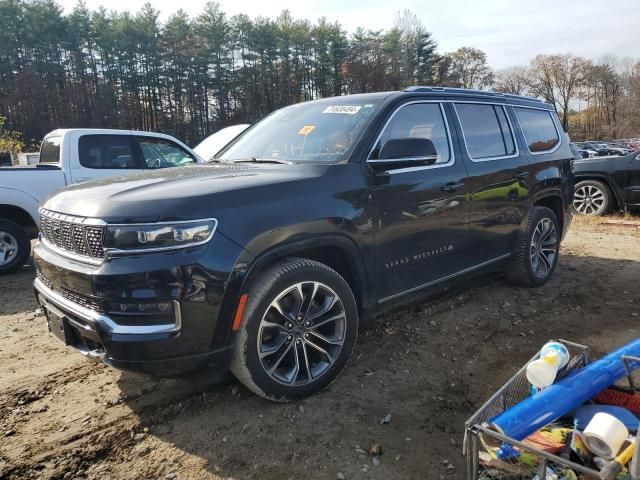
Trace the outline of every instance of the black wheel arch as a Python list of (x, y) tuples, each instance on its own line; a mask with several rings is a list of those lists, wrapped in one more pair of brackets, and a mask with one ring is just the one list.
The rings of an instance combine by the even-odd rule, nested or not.
[(235, 269), (227, 285), (220, 314), (225, 317), (225, 324), (230, 336), (234, 334), (233, 328), (233, 320), (240, 300), (251, 277), (276, 263), (290, 257), (297, 257), (317, 261), (328, 266), (340, 274), (345, 280), (353, 292), (361, 319), (368, 318), (367, 312), (372, 311), (375, 306), (371, 294), (371, 277), (366, 267), (360, 250), (352, 240), (344, 235), (328, 234), (279, 244), (271, 247), (254, 256), (245, 250), (237, 260)]
[(27, 211), (15, 205), (4, 204), (0, 204), (0, 219), (3, 219), (11, 221), (15, 223), (24, 229), (30, 239), (36, 238), (38, 233), (37, 223)]
[(338, 272), (348, 283), (354, 294), (359, 309), (366, 308), (371, 301), (370, 290), (370, 277), (359, 249), (351, 239), (343, 235), (329, 234), (287, 243), (275, 246), (264, 251), (257, 255), (248, 267), (242, 281), (240, 290), (242, 292), (248, 280), (253, 274), (262, 270), (276, 262), (288, 257), (298, 257), (317, 261), (326, 265)]

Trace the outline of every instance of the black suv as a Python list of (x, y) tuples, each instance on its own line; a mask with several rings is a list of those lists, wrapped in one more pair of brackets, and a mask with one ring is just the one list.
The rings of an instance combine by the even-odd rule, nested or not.
[(552, 107), (535, 99), (485, 92), (433, 87), (411, 87), (401, 92), (353, 95), (303, 103), (280, 109), (255, 124), (224, 148), (212, 163), (92, 182), (65, 189), (48, 200), (41, 211), (41, 237), (35, 249), (37, 299), (46, 311), (50, 332), (88, 356), (120, 368), (170, 376), (201, 367), (229, 369), (253, 392), (280, 401), (302, 397), (326, 387), (344, 368), (355, 346), (359, 322), (467, 275), (501, 269), (518, 284), (537, 287), (549, 280), (557, 263), (560, 239), (570, 224), (573, 191), (572, 154)]

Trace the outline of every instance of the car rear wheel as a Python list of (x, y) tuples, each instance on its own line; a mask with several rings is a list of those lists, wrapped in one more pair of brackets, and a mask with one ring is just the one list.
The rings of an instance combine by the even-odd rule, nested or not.
[(274, 401), (288, 401), (302, 398), (326, 388), (336, 378), (346, 365), (355, 347), (358, 325), (358, 314), (355, 299), (347, 282), (336, 272), (322, 263), (298, 258), (290, 258), (272, 267), (250, 280), (246, 290), (247, 298), (240, 326), (235, 339), (235, 346), (231, 369), (235, 376), (246, 386), (259, 395)]
[(21, 268), (27, 260), (30, 254), (30, 244), (28, 236), (22, 227), (14, 222), (9, 220), (0, 220), (0, 275), (12, 273)]
[(535, 205), (531, 210), (526, 227), (519, 235), (518, 242), (507, 270), (507, 275), (510, 280), (521, 285), (533, 287), (540, 286), (547, 282), (551, 277), (557, 264), (559, 253), (559, 246), (561, 235), (557, 217), (551, 209)]
[(593, 180), (588, 180), (576, 183), (573, 201), (573, 208), (577, 213), (585, 215), (598, 216), (603, 215), (609, 211), (612, 201), (612, 197), (610, 189), (604, 183)]

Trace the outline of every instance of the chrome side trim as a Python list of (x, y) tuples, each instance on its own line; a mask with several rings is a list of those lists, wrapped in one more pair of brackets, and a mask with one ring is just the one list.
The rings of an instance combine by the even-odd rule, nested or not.
[[(404, 103), (397, 108), (386, 121), (375, 141), (367, 156), (366, 163), (375, 162), (376, 159), (369, 160), (372, 153), (394, 116), (403, 108), (409, 105), (416, 104), (438, 104), (445, 127), (447, 136), (450, 154), (450, 158), (446, 163), (436, 164), (426, 166), (410, 167), (394, 170), (389, 170), (388, 174), (395, 174), (446, 167), (453, 165), (455, 162), (455, 156), (450, 129), (447, 116), (443, 106), (444, 100), (417, 100)], [(403, 161), (403, 159), (395, 159), (399, 161)]]
[(395, 299), (404, 295), (412, 293), (445, 281), (471, 272), (505, 259), (511, 256), (511, 253), (509, 253), (481, 263), (452, 274), (446, 276), (420, 285), (404, 291), (380, 299), (377, 303), (381, 304), (391, 300)]
[(133, 249), (127, 250), (105, 247), (104, 251), (106, 258), (136, 254), (152, 253), (176, 250), (199, 246), (208, 243), (212, 238), (217, 230), (218, 222), (217, 218), (207, 218), (201, 219), (170, 222), (158, 222), (127, 224), (107, 224), (105, 231), (113, 227), (155, 226), (160, 225), (175, 225), (202, 222), (213, 222), (213, 226), (212, 230), (206, 239), (197, 242), (193, 242), (185, 245), (179, 245), (164, 247), (141, 249)]
[(395, 159), (382, 159), (368, 160), (367, 163), (397, 163), (417, 161), (437, 160), (437, 155), (431, 155), (429, 156), (419, 156), (407, 157)]
[(91, 324), (98, 325), (111, 334), (128, 335), (140, 335), (164, 333), (169, 333), (179, 331), (182, 326), (182, 320), (180, 306), (178, 300), (173, 300), (175, 323), (168, 324), (135, 326), (117, 324), (114, 320), (107, 316), (72, 302), (56, 292), (47, 287), (43, 282), (36, 278), (34, 282), (34, 287), (48, 302), (81, 318)]
[[(528, 152), (532, 155), (540, 155), (552, 153), (556, 151), (562, 145), (563, 141), (562, 139), (564, 135), (559, 128), (555, 118), (551, 110), (528, 106), (514, 105), (510, 105), (514, 110), (515, 115), (521, 132), (526, 143)], [(517, 108), (537, 110), (547, 112), (551, 119), (557, 134), (558, 138), (558, 142), (555, 147), (549, 150), (542, 151), (538, 152), (532, 152), (529, 148), (529, 143), (527, 139), (519, 119), (517, 112)]]
[[(505, 107), (508, 104), (476, 101), (451, 101), (454, 111), (462, 132), (463, 141), (468, 157), (474, 162), (481, 162), (505, 159), (514, 158), (518, 157), (520, 154), (516, 136), (515, 137), (515, 132), (507, 111)], [(515, 153), (509, 155), (490, 157), (475, 158), (471, 156), (466, 139), (463, 126), (457, 109), (456, 104), (461, 104), (463, 103), (497, 106), (501, 107), (508, 122), (512, 139), (515, 149)]]

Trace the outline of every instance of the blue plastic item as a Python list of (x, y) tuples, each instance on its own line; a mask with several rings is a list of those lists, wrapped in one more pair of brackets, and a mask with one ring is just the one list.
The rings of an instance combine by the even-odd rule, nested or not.
[(622, 422), (629, 431), (633, 433), (637, 431), (640, 421), (635, 415), (625, 408), (617, 406), (605, 405), (582, 405), (574, 413), (574, 424), (576, 429), (580, 430), (584, 430), (595, 414), (601, 412), (609, 414), (615, 417)]
[[(624, 355), (640, 357), (640, 337), (626, 345), (593, 362), (581, 369), (575, 371), (565, 378), (517, 404), (489, 420), (488, 424), (505, 435), (517, 440), (521, 440), (548, 424), (569, 413), (626, 375), (625, 367), (621, 358)], [(631, 370), (640, 367), (640, 362), (632, 361), (627, 363)]]
[(504, 461), (512, 459), (516, 459), (520, 457), (520, 452), (510, 445), (506, 443), (502, 443), (500, 449), (496, 453), (497, 458)]

